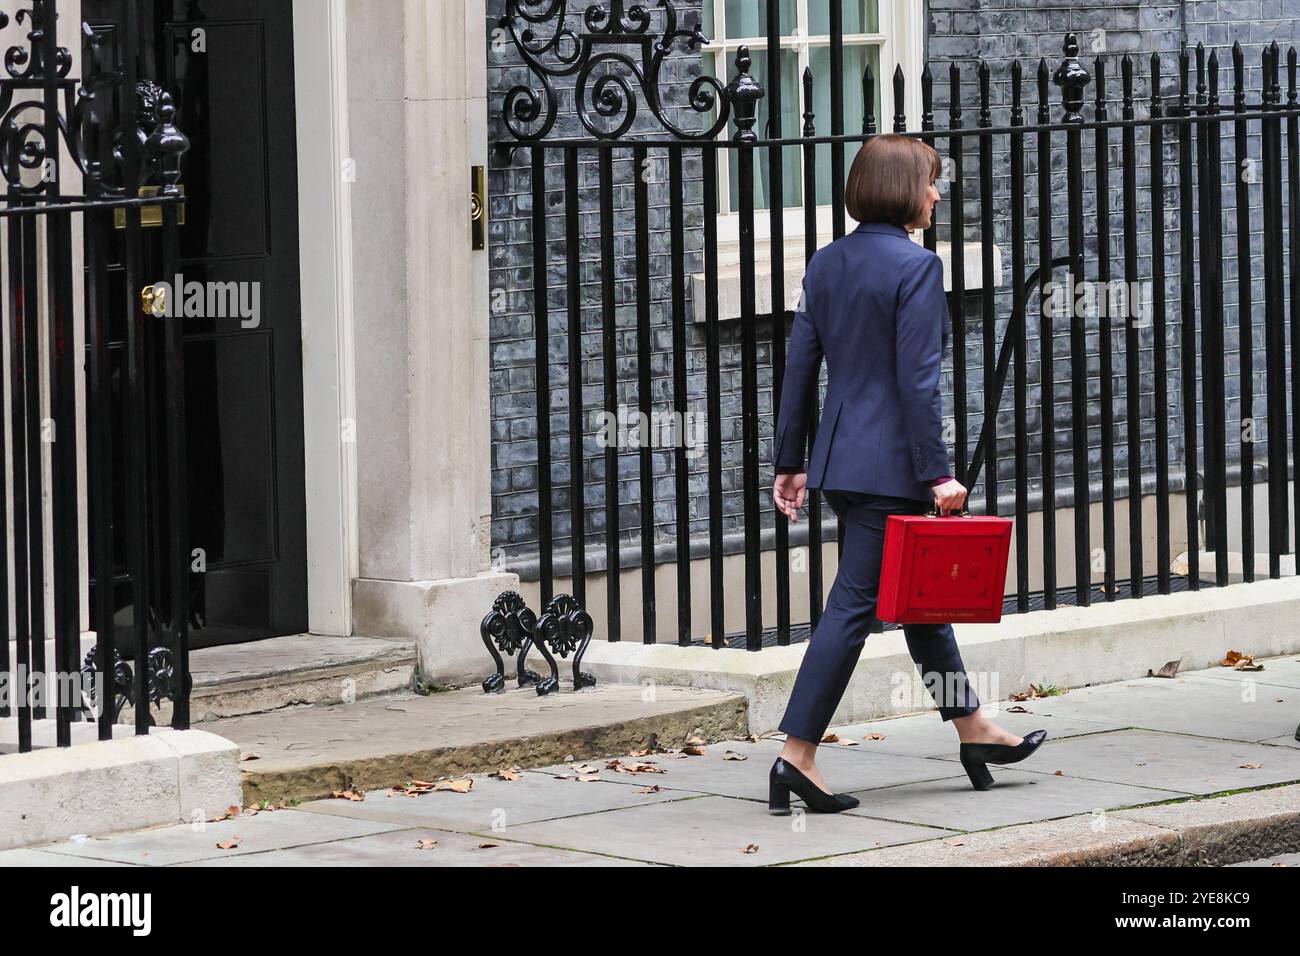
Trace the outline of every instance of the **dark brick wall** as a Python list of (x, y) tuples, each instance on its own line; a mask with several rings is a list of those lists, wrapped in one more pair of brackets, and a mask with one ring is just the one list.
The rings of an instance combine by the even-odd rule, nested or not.
[[(1098, 52), (1106, 54), (1108, 107), (1112, 118), (1120, 117), (1120, 56), (1133, 56), (1139, 117), (1149, 112), (1149, 55), (1162, 53), (1165, 96), (1176, 94), (1177, 49), (1201, 41), (1222, 47), (1224, 104), (1231, 103), (1229, 45), (1239, 40), (1246, 50), (1247, 86), (1258, 100), (1260, 50), (1273, 39), (1290, 44), (1300, 0), (1131, 3), (1102, 0), (1081, 4), (1011, 0), (928, 0), (927, 53), (936, 77), (935, 114), (939, 130), (948, 125), (947, 62), (962, 66), (964, 124), (974, 126), (979, 108), (975, 65), (982, 57), (990, 66), (994, 126), (1009, 122), (1010, 64), (1018, 58), (1025, 69), (1026, 120), (1032, 122), (1038, 109), (1035, 74), (1040, 55), (1054, 72), (1065, 32), (1077, 32), (1090, 73)], [(530, 175), (527, 151), (519, 151), (511, 166), (490, 172), (491, 238), (494, 546), (510, 566), (535, 553), (537, 538), (537, 461)], [(569, 501), (565, 273), (564, 197), (559, 152), (548, 153), (548, 275), (551, 341), (552, 431), (551, 473), (555, 485), (556, 551), (567, 551)], [(615, 167), (619, 403), (637, 405), (633, 221), (630, 153), (618, 151)], [(654, 398), (658, 407), (671, 407), (671, 356), (667, 164), (657, 152), (650, 173)], [(596, 158), (582, 154), (581, 243), (583, 298), (584, 401), (590, 410), (601, 404), (600, 277)], [(725, 509), (727, 530), (740, 526), (739, 325), (722, 323), (722, 366)], [(1178, 340), (1178, 235), (1167, 225), (1155, 231), (1165, 242), (1171, 465), (1181, 468), (1181, 411)], [(1224, 191), (1224, 268), (1230, 441), (1238, 402), (1235, 196), (1230, 186)], [(1056, 467), (1059, 502), (1070, 501), (1069, 319), (1055, 321), (1056, 390), (1052, 408), (1059, 454)], [(983, 369), (981, 312), (978, 293), (967, 301), (966, 386), (970, 447), (981, 427)], [(603, 550), (604, 458), (589, 420), (585, 446), (589, 557)], [(500, 119), (502, 97), (513, 84), (533, 82), (508, 42), (496, 45), (489, 58), (490, 119), (494, 139), (505, 135)], [(1010, 162), (1006, 137), (997, 137), (994, 152), (994, 241), (1002, 248), (1004, 273), (1010, 281)], [(1144, 481), (1154, 482), (1154, 361), (1152, 329), (1144, 329), (1140, 354)], [(702, 187), (698, 152), (690, 151), (686, 168), (687, 274), (702, 271)], [(1110, 257), (1112, 278), (1124, 277), (1121, 134), (1110, 133)], [(1095, 318), (1088, 331), (1090, 481), (1101, 482), (1100, 344)], [(1255, 394), (1262, 397), (1262, 244), (1259, 237), (1260, 185), (1252, 185)], [(1149, 213), (1148, 132), (1138, 131), (1139, 277), (1149, 276), (1153, 234)], [(1122, 322), (1113, 339), (1116, 480), (1124, 488), (1126, 394)], [(638, 455), (633, 450), (620, 455), (620, 519), (626, 545), (638, 540)], [(699, 122), (684, 105), (686, 87), (700, 69), (698, 57), (674, 55), (664, 85), (674, 122)], [(669, 452), (655, 452), (657, 540), (671, 541), (676, 508)], [(1084, 146), (1087, 269), (1094, 275), (1099, 251), (1094, 140), (1089, 133)], [(1052, 222), (1057, 256), (1066, 253), (1066, 167), (1063, 135), (1054, 139)], [(974, 140), (968, 140), (964, 178), (966, 241), (980, 240), (979, 183)], [(1027, 269), (1037, 265), (1038, 172), (1032, 141), (1026, 155)], [(704, 409), (703, 327), (690, 324), (689, 397), (693, 411)], [(761, 435), (771, 434), (770, 323), (760, 323)], [(694, 534), (706, 533), (708, 508), (705, 461), (693, 463), (689, 507)], [(1009, 382), (996, 425), (1002, 450), (1010, 448), (1014, 421)], [(1028, 363), (1031, 394), (1039, 381), (1037, 311), (1030, 311)], [(572, 110), (572, 91), (560, 87), (562, 123), (552, 136), (581, 134)], [(1166, 145), (1166, 208), (1177, 208), (1176, 147)], [(1011, 301), (1005, 285), (996, 298), (997, 340), (1004, 338)], [(1230, 182), (1235, 159), (1231, 135), (1224, 135), (1224, 182)], [(1032, 448), (1042, 427), (1043, 409), (1027, 408)], [(953, 413), (952, 356), (947, 358), (944, 386), (946, 411)], [(940, 209), (941, 239), (948, 239), (952, 212), (947, 199)], [(1051, 119), (1061, 119), (1060, 90), (1050, 87)], [(1010, 491), (1011, 462), (1000, 464), (1001, 493)], [(1038, 491), (1041, 461), (1030, 457), (1031, 490)], [(1093, 116), (1096, 79), (1086, 92), (1085, 116)], [(696, 15), (698, 4), (678, 4), (685, 21)], [(489, 36), (504, 1), (492, 0)], [(759, 449), (767, 486), (768, 441)], [(983, 483), (972, 490), (972, 502), (984, 505)], [(1250, 156), (1259, 157), (1258, 133), (1251, 137)], [(644, 116), (638, 128), (655, 128)]]

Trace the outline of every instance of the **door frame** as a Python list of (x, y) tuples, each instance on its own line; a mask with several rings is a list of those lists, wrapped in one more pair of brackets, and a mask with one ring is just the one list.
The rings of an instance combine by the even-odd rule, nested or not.
[(351, 188), (344, 170), (351, 154), (348, 116), (345, 0), (293, 0), (299, 212), (300, 275), (313, 277), (301, 283), (306, 516), (307, 522), (308, 618), (310, 633), (347, 636), (352, 633), (352, 583), (359, 573), (358, 488), (355, 435), (356, 420)]

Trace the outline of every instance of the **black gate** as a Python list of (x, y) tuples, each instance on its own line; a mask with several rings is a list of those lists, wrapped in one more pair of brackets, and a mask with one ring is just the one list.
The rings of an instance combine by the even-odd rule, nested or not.
[[(6, 678), (0, 725), (14, 727), (19, 752), (41, 744), (41, 722), (53, 720), (56, 745), (69, 746), (77, 720), (97, 718), (99, 739), (109, 739), (124, 704), (133, 704), (136, 733), (148, 733), (152, 706), (172, 702), (172, 727), (188, 727), (188, 585), (183, 378), (180, 332), (160, 280), (178, 274), (178, 227), (183, 211), (180, 171), (188, 141), (176, 127), (170, 94), (139, 73), (139, 27), (131, 4), (122, 24), (60, 23), (57, 0), (34, 0), (0, 13), (0, 26), (22, 32), (7, 49), (0, 84), (0, 163), (5, 189), (2, 205), (5, 355), (4, 388), (11, 409), (0, 425), (13, 464), (0, 470), (0, 500), (12, 503), (6, 530), (12, 550), (0, 549), (0, 670)], [(83, 619), (96, 634), (95, 647), (82, 659)], [(123, 350), (112, 349), (114, 315), (125, 324)], [(115, 481), (126, 487), (124, 514), (113, 513)], [(73, 43), (79, 46), (80, 81), (74, 74)], [(124, 607), (113, 596), (124, 586), (130, 591)], [(131, 640), (117, 640), (123, 619)], [(90, 587), (83, 591), (83, 558)], [(82, 472), (88, 507), (82, 510)]]
[[(531, 263), (502, 277), (530, 302), (536, 406), (518, 417), (535, 428), (537, 479), (532, 508), (512, 500), (511, 518), (536, 521), (535, 562), (544, 604), (562, 575), (584, 603), (587, 575), (604, 571), (605, 638), (621, 639), (620, 571), (640, 567), (639, 637), (655, 643), (665, 622), (656, 609), (656, 567), (676, 564), (675, 640), (693, 643), (691, 559), (708, 556), (709, 643), (755, 649), (807, 633), (791, 615), (793, 588), (805, 589), (812, 625), (823, 607), (822, 540), (836, 530), (813, 493), (805, 538), (770, 508), (770, 442), (791, 313), (785, 266), (786, 195), (814, 196), (828, 167), (833, 239), (845, 234), (844, 187), (848, 152), (886, 128), (930, 141), (944, 158), (947, 189), (924, 245), (950, 244), (953, 436), (958, 474), (986, 513), (1015, 510), (1019, 590), (1008, 611), (1199, 588), (1200, 520), (1206, 519), (1217, 585), (1229, 582), (1228, 493), (1239, 483), (1243, 580), (1254, 580), (1254, 481), (1267, 477), (1269, 577), (1279, 577), (1291, 530), (1288, 418), (1300, 409), (1293, 342), (1300, 331), (1300, 115), (1295, 49), (1287, 50), (1285, 103), (1276, 42), (1249, 68), (1261, 85), (1249, 90), (1244, 50), (1184, 50), (1174, 61), (1101, 55), (1081, 61), (1075, 36), (1066, 37), (1061, 60), (1012, 65), (1004, 75), (983, 62), (888, 78), (894, 115), (875, 115), (883, 78), (863, 69), (860, 116), (846, 116), (845, 33), (840, 3), (829, 4), (829, 76), (802, 75), (802, 129), (782, 128), (781, 3), (767, 2), (766, 77), (756, 76), (751, 46), (740, 46), (730, 78), (711, 76), (700, 52), (710, 42), (696, 23), (680, 24), (672, 2), (631, 6), (615, 0), (570, 17), (566, 4), (508, 0), (499, 29), (519, 82), (499, 103), (494, 240), (531, 243)], [(626, 414), (625, 401), (642, 424), (703, 405), (707, 458), (637, 440), (591, 448), (595, 419)], [(731, 204), (738, 222), (738, 318), (722, 322), (718, 228), (726, 167), (733, 172)], [(1045, 306), (1061, 287), (1121, 292), (1114, 307), (1057, 314)], [(1073, 593), (1058, 593), (1056, 509), (1072, 505)], [(1129, 576), (1117, 579), (1116, 501), (1127, 504)], [(727, 635), (726, 589), (743, 595), (744, 633)], [(803, 201), (805, 259), (818, 248), (817, 202)], [(1173, 521), (1184, 521), (1189, 566), (1171, 571)], [(1010, 248), (1005, 289), (995, 288), (995, 240)], [(1154, 497), (1155, 555), (1144, 543), (1143, 497)], [(1030, 554), (1030, 506), (1041, 513), (1043, 552)], [(769, 212), (755, 208), (755, 167), (764, 163)], [(805, 580), (791, 579), (795, 545), (807, 547)], [(744, 580), (726, 581), (726, 557), (742, 553)], [(980, 288), (967, 293), (967, 259), (979, 259)], [(830, 116), (816, 114), (820, 82), (829, 86)], [(912, 84), (919, 84), (920, 116), (906, 115)], [(770, 263), (754, 240), (765, 217)], [(1185, 494), (1184, 514), (1170, 515), (1173, 493)], [(1151, 297), (1144, 318), (1136, 290)]]

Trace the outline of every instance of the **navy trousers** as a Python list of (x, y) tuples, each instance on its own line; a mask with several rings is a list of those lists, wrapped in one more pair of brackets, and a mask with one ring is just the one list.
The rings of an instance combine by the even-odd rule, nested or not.
[[(824, 497), (844, 523), (845, 535), (838, 571), (823, 614), (809, 642), (787, 708), (778, 729), (786, 735), (815, 743), (820, 742), (844, 693), (867, 636), (875, 622), (886, 520), (889, 514), (923, 514), (928, 505), (920, 500), (827, 490)], [(974, 713), (980, 705), (974, 689), (970, 687), (951, 624), (909, 624), (903, 626), (909, 651), (944, 721)]]

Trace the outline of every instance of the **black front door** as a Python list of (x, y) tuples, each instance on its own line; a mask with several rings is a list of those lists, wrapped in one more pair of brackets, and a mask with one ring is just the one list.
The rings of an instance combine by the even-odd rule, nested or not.
[[(83, 19), (125, 23), (123, 4), (134, 2), (142, 36), (140, 75), (157, 77), (175, 99), (177, 124), (193, 144), (184, 161), (185, 223), (181, 228), (181, 278), (158, 276), (173, 285), (177, 309), (184, 305), (186, 405), (190, 545), (193, 551), (190, 619), (193, 648), (306, 631), (307, 618), (301, 322), (299, 287), (294, 74), (291, 0), (83, 0)], [(118, 628), (129, 628), (129, 578), (122, 590)], [(161, 526), (150, 533), (161, 548)]]

